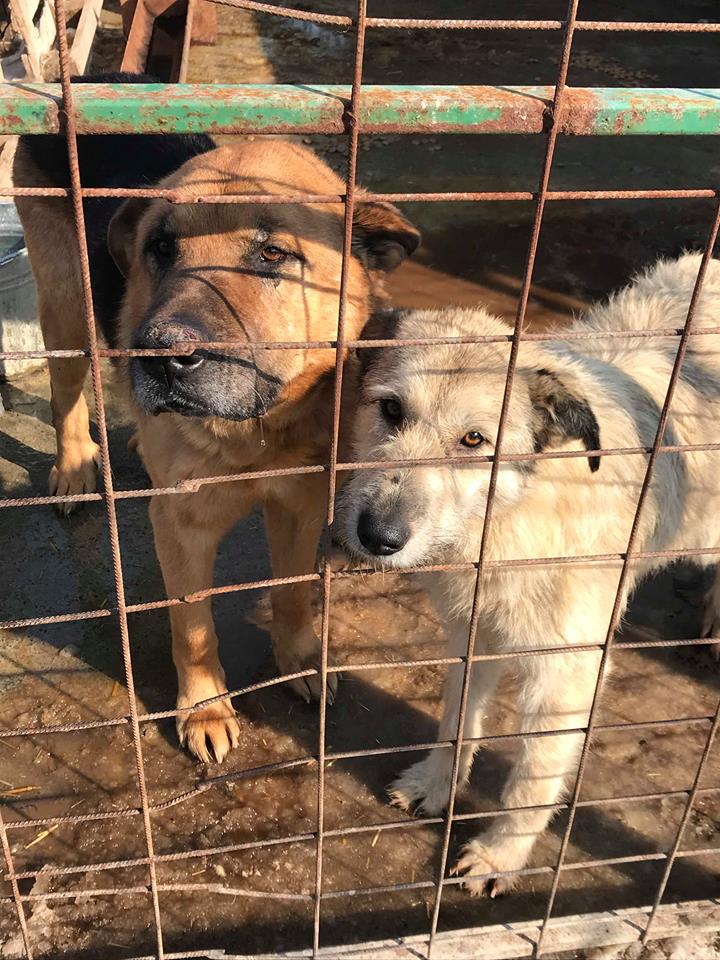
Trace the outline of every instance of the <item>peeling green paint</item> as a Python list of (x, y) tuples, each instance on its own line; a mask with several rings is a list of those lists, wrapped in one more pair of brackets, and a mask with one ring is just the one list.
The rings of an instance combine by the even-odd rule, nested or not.
[[(271, 85), (128, 85), (82, 84), (73, 88), (78, 133), (172, 132), (185, 133), (344, 133), (348, 128), (349, 86)], [(553, 94), (553, 87), (423, 86), (366, 86), (362, 87), (358, 120), (364, 132), (421, 132), (540, 133), (546, 128)], [(720, 134), (720, 89), (567, 88), (557, 120), (561, 132), (572, 135)], [(4, 83), (0, 85), (0, 134), (50, 133), (59, 131), (60, 86)]]

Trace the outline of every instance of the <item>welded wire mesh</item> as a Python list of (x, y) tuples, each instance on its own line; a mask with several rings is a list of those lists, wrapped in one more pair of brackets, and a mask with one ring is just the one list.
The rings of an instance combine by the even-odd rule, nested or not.
[[(70, 187), (16, 187), (3, 192), (10, 195), (70, 198), (76, 231), (88, 345), (85, 349), (1, 352), (0, 359), (89, 357), (101, 454), (102, 492), (88, 494), (5, 498), (0, 503), (3, 509), (97, 501), (105, 503), (115, 589), (114, 601), (101, 609), (1, 621), (0, 630), (108, 618), (117, 619), (128, 699), (127, 713), (115, 718), (0, 730), (3, 739), (124, 726), (131, 730), (137, 781), (136, 805), (52, 818), (53, 823), (80, 823), (135, 817), (142, 823), (145, 852), (138, 857), (69, 866), (46, 865), (43, 876), (83, 874), (133, 867), (147, 868), (146, 883), (48, 893), (21, 893), (20, 882), (37, 877), (41, 871), (15, 869), (9, 835), (48, 823), (44, 818), (5, 822), (0, 811), (0, 840), (13, 903), (28, 960), (36, 956), (27, 925), (27, 903), (127, 893), (149, 898), (152, 908), (156, 958), (205, 956), (200, 952), (167, 952), (164, 947), (161, 902), (163, 892), (213, 890), (217, 883), (160, 883), (157, 864), (296, 842), (315, 846), (314, 891), (300, 894), (232, 890), (236, 895), (307, 901), (313, 909), (312, 957), (332, 952), (321, 941), (323, 902), (332, 898), (415, 889), (434, 891), (422, 956), (431, 957), (436, 943), (444, 889), (465, 879), (446, 875), (453, 824), (490, 818), (508, 812), (507, 807), (469, 814), (454, 811), (462, 744), (584, 734), (580, 763), (567, 799), (547, 806), (510, 809), (568, 811), (555, 864), (510, 872), (514, 875), (549, 875), (550, 893), (533, 945), (534, 955), (542, 954), (564, 872), (655, 860), (664, 865), (640, 937), (649, 938), (674, 865), (680, 859), (707, 855), (708, 849), (683, 849), (685, 830), (698, 797), (720, 791), (701, 782), (720, 721), (720, 701), (714, 712), (691, 717), (611, 723), (599, 723), (599, 708), (631, 564), (639, 559), (720, 556), (717, 545), (690, 551), (644, 551), (637, 548), (639, 524), (659, 456), (667, 453), (717, 450), (720, 443), (685, 445), (664, 443), (666, 422), (690, 337), (720, 333), (720, 327), (693, 328), (695, 309), (720, 226), (720, 191), (713, 189), (554, 191), (548, 189), (559, 129), (554, 121), (563, 109), (574, 38), (577, 31), (720, 32), (719, 23), (685, 23), (593, 21), (578, 19), (579, 0), (570, 0), (563, 20), (428, 19), (366, 17), (366, 0), (358, 0), (355, 16), (316, 13), (247, 0), (216, 0), (229, 6), (337, 27), (355, 34), (355, 48), (351, 95), (345, 111), (345, 131), (349, 142), (344, 194), (334, 195), (213, 195), (184, 197), (182, 191), (154, 188), (122, 189), (82, 188), (63, 0), (55, 0), (64, 119), (70, 174)], [(494, 457), (477, 457), (492, 464), (480, 555), (475, 562), (424, 566), (417, 570), (474, 570), (475, 592), (466, 655), (352, 664), (352, 671), (463, 664), (464, 678), (456, 734), (451, 740), (348, 751), (331, 750), (326, 746), (327, 679), (344, 668), (328, 661), (333, 582), (373, 574), (373, 570), (335, 569), (324, 555), (318, 572), (292, 577), (276, 577), (209, 588), (189, 595), (131, 604), (126, 599), (116, 508), (118, 500), (192, 494), (207, 485), (319, 473), (328, 477), (327, 524), (333, 523), (337, 475), (353, 470), (454, 462), (454, 460), (343, 462), (338, 457), (344, 353), (361, 342), (346, 337), (345, 326), (358, 149), (362, 132), (358, 117), (367, 29), (560, 31), (562, 43), (552, 102), (548, 105), (544, 155), (536, 191), (364, 193), (364, 200), (431, 202), (458, 201), (493, 202), (533, 201), (534, 214), (513, 331), (503, 336), (361, 341), (368, 349), (454, 342), (510, 342), (510, 353)], [(106, 357), (179, 354), (184, 345), (152, 350), (105, 349), (97, 341), (83, 210), (84, 197), (163, 197), (173, 203), (341, 203), (345, 206), (337, 336), (327, 341), (253, 343), (254, 349), (334, 348), (334, 409), (328, 463), (231, 474), (192, 480), (167, 488), (119, 489), (114, 488), (100, 360)], [(595, 451), (504, 454), (503, 442), (520, 343), (558, 339), (558, 334), (525, 332), (525, 321), (546, 203), (577, 200), (691, 199), (716, 200), (692, 297), (683, 328), (562, 334), (562, 340), (663, 335), (677, 340), (677, 352), (652, 446), (603, 449)], [(494, 567), (610, 562), (621, 564), (615, 601), (604, 643), (574, 646), (572, 650), (602, 652), (588, 724), (577, 729), (463, 737), (472, 669), (480, 661), (567, 653), (567, 647), (551, 645), (510, 653), (475, 654), (483, 573)], [(322, 594), (321, 665), (248, 685), (188, 708), (141, 713), (138, 706), (127, 615), (203, 601), (213, 596), (300, 582), (317, 582)], [(648, 457), (645, 475), (626, 548), (622, 553), (512, 560), (488, 560), (486, 551), (499, 467), (502, 462), (618, 455)], [(195, 787), (161, 803), (151, 803), (147, 786), (141, 726), (152, 721), (196, 712), (215, 702), (237, 699), (255, 691), (320, 673), (318, 749), (306, 756), (207, 778)], [(314, 768), (317, 778), (317, 821), (314, 831), (158, 855), (154, 850), (152, 814), (184, 802), (222, 784), (296, 768)], [(324, 815), (326, 769), (333, 761), (450, 747), (453, 751), (452, 787), (446, 814), (328, 829)], [(708, 731), (690, 788), (599, 799), (580, 798), (593, 736), (602, 731), (694, 726)], [(349, 890), (325, 890), (323, 880), (324, 843), (329, 838), (431, 825), (442, 826), (441, 854), (435, 879)], [(653, 853), (568, 862), (567, 850), (578, 809), (636, 803), (670, 797), (684, 801), (683, 813), (669, 848)], [(676, 641), (649, 639), (623, 642), (623, 650), (702, 645), (714, 641), (699, 637)], [(183, 50), (182, 71), (187, 70), (189, 32)], [(235, 344), (215, 342), (199, 344), (217, 349)]]

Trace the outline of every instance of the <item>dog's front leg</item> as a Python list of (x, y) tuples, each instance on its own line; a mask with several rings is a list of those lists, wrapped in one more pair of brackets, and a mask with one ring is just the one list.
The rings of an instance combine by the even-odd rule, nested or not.
[[(193, 494), (154, 497), (149, 508), (157, 550), (168, 598), (184, 597), (211, 587), (217, 550), (223, 535), (245, 510), (229, 500), (228, 492), (209, 484)], [(170, 606), (173, 657), (178, 675), (178, 708), (187, 708), (226, 692), (225, 675), (218, 656), (218, 643), (211, 610), (211, 599)], [(206, 763), (211, 760), (211, 751), (219, 763), (238, 742), (239, 726), (231, 702), (224, 699), (195, 712), (178, 714), (176, 722), (179, 741)]]
[[(274, 578), (301, 576), (315, 572), (319, 539), (326, 517), (327, 479), (311, 475), (291, 482), (292, 487), (268, 498), (264, 504), (266, 526)], [(274, 656), (281, 675), (320, 667), (320, 643), (314, 627), (312, 605), (313, 584), (307, 581), (271, 588), (272, 619), (271, 632)], [(305, 700), (320, 699), (320, 673), (288, 682), (293, 690)], [(337, 686), (337, 674), (329, 674), (328, 679), (328, 697), (332, 704)]]
[[(83, 387), (91, 361), (81, 358), (48, 359), (51, 384), (51, 408), (56, 437), (57, 455), (49, 476), (49, 492), (53, 495), (64, 496), (94, 492), (97, 484), (96, 477), (100, 459), (100, 448), (91, 438), (88, 407), (83, 394)], [(67, 311), (52, 301), (54, 294), (40, 289), (38, 308), (45, 349), (83, 349), (86, 345), (87, 337), (82, 317), (81, 302), (71, 302)], [(61, 505), (60, 512), (69, 515), (78, 504), (70, 502)]]
[[(529, 733), (578, 729), (586, 726), (597, 675), (600, 654), (592, 652), (574, 654), (568, 653), (518, 659), (519, 687), (519, 708), (522, 732)], [(502, 796), (502, 806), (510, 809), (556, 804), (569, 777), (576, 771), (579, 751), (584, 737), (584, 733), (565, 733), (554, 736), (542, 736), (523, 739), (520, 752)], [(525, 810), (496, 816), (487, 832), (466, 846), (455, 868), (456, 873), (478, 875), (520, 870), (525, 868), (533, 846), (555, 812), (551, 809)], [(465, 880), (464, 885), (472, 894), (495, 896), (512, 890), (517, 878), (484, 876)]]
[[(446, 808), (449, 797), (455, 745), (432, 750), (423, 760), (408, 768), (389, 788), (390, 800), (397, 806), (434, 816)], [(475, 738), (481, 736), (483, 715), (504, 670), (504, 661), (479, 661), (472, 666), (464, 732), (464, 737)], [(459, 712), (465, 668), (462, 663), (449, 665), (444, 687), (443, 710), (438, 737), (440, 741), (455, 740), (458, 732)], [(447, 656), (466, 656), (468, 648), (469, 624), (464, 622), (453, 622), (448, 635)], [(458, 776), (458, 787), (464, 786), (469, 776), (477, 744), (469, 743), (462, 746)], [(492, 643), (491, 635), (481, 630), (476, 643), (477, 653), (486, 652)]]

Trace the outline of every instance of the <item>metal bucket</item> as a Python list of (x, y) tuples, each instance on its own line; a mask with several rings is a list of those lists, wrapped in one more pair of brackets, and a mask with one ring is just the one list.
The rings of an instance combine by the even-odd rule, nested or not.
[[(0, 202), (0, 351), (16, 351), (43, 350), (43, 344), (37, 309), (37, 293), (20, 222), (14, 204), (10, 202)], [(43, 360), (0, 360), (0, 379), (11, 379), (44, 362)]]

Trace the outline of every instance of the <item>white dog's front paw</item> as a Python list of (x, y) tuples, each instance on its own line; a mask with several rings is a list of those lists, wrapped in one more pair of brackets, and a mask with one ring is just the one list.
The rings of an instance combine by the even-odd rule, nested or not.
[(518, 879), (514, 876), (496, 876), (495, 874), (522, 869), (525, 865), (524, 857), (507, 848), (484, 844), (479, 840), (473, 840), (464, 847), (458, 860), (451, 872), (455, 876), (469, 875), (461, 885), (473, 896), (486, 896), (493, 898), (512, 892)]
[(446, 751), (437, 750), (421, 761), (408, 768), (387, 790), (392, 804), (408, 811), (434, 816), (443, 811), (448, 805), (452, 767), (452, 756)]

